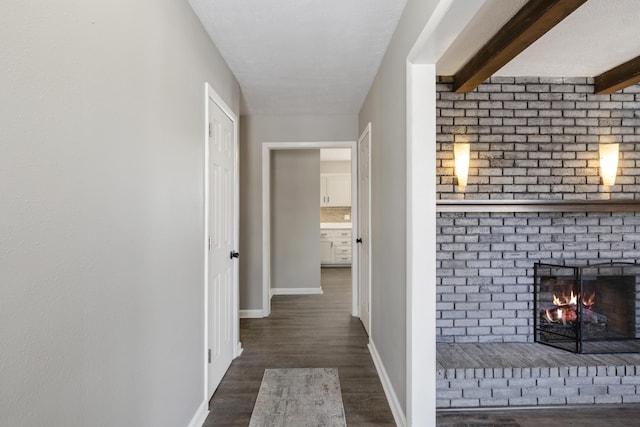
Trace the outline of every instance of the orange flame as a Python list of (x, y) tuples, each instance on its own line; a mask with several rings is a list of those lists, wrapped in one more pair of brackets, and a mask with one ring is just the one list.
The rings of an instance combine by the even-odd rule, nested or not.
[[(553, 304), (557, 307), (550, 310), (545, 310), (545, 316), (548, 321), (554, 323), (561, 322), (565, 324), (576, 320), (577, 313), (578, 299), (580, 295), (571, 291), (569, 297), (563, 292), (561, 296), (553, 295)], [(581, 298), (581, 304), (590, 311), (595, 302), (595, 292), (591, 292)]]
[(562, 300), (558, 297), (555, 295), (553, 295), (553, 304), (557, 306), (566, 305), (577, 305), (577, 296), (572, 290), (569, 298), (563, 292), (562, 299)]
[(595, 301), (595, 292), (592, 292), (591, 294), (587, 296), (582, 298), (582, 303), (585, 307), (590, 308), (594, 305)]
[(549, 311), (550, 310), (545, 310), (546, 312), (546, 317), (549, 322), (553, 322), (554, 320), (551, 315)]

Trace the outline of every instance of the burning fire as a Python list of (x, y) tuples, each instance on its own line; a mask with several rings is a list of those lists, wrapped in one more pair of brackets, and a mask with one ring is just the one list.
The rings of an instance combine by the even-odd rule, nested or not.
[(550, 310), (545, 310), (545, 317), (548, 322), (553, 323), (561, 323), (564, 325), (568, 322), (575, 322), (577, 318), (577, 312), (578, 300), (581, 299), (581, 303), (587, 310), (591, 310), (595, 302), (595, 291), (580, 298), (580, 294), (575, 294), (572, 290), (568, 297), (564, 292), (561, 296), (553, 295), (553, 303), (556, 307)]
[(577, 305), (577, 296), (572, 290), (569, 298), (563, 292), (562, 298), (562, 302), (561, 300), (558, 296), (554, 295), (553, 296), (553, 304), (557, 306), (572, 305)]

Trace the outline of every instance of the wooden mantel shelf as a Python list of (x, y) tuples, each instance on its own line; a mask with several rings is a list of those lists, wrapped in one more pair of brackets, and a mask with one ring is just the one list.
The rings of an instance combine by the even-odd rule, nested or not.
[(467, 212), (631, 212), (640, 211), (640, 200), (437, 200), (436, 205), (436, 211), (444, 213)]

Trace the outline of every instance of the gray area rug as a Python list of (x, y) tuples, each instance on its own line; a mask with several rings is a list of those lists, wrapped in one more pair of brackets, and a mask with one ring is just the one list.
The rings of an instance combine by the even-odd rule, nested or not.
[(249, 427), (345, 427), (346, 423), (338, 374), (338, 370), (333, 368), (300, 368), (298, 369), (267, 369), (264, 374), (258, 396), (253, 411)]

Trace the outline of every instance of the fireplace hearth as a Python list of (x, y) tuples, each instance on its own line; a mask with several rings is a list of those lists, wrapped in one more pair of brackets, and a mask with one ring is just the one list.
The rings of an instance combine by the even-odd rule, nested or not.
[(632, 263), (617, 263), (613, 262), (580, 266), (573, 266), (538, 263), (534, 264), (534, 321), (535, 341), (544, 344), (577, 353), (640, 353), (640, 306), (638, 302), (638, 278), (640, 271), (640, 265)]

